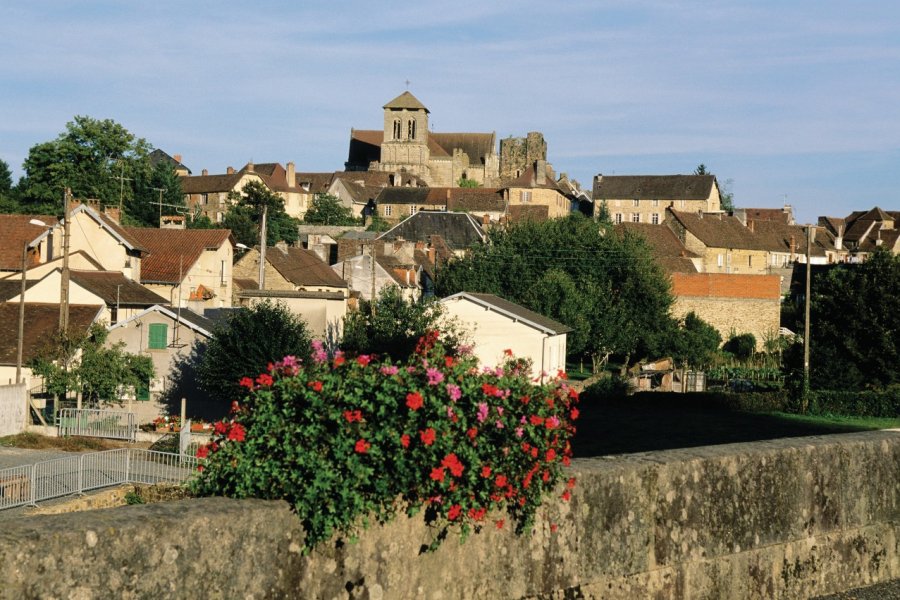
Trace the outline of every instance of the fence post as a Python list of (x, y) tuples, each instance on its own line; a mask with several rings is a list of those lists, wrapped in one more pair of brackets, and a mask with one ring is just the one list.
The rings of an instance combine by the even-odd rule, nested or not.
[(84, 461), (84, 453), (79, 458), (79, 467), (77, 479), (77, 491), (78, 495), (83, 495), (83, 483)]
[(37, 481), (36, 477), (37, 463), (32, 465), (31, 472), (30, 497), (31, 500), (30, 505), (32, 506), (36, 506), (36, 493)]
[(130, 466), (132, 450), (131, 448), (127, 448), (126, 451), (125, 474), (125, 479), (124, 477), (125, 482), (129, 482), (131, 480), (130, 475)]

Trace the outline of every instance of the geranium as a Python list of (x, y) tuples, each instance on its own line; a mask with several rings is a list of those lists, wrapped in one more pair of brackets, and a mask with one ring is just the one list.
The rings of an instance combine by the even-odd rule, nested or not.
[(420, 432), (420, 438), (422, 442), (425, 446), (430, 446), (434, 443), (436, 436), (435, 430), (431, 428), (428, 428)]
[(384, 375), (388, 376), (392, 376), (397, 374), (399, 370), (398, 366), (392, 365), (385, 365), (380, 368), (380, 372)]
[(229, 429), (227, 435), (227, 439), (231, 441), (242, 442), (245, 440), (246, 431), (243, 426), (239, 423), (233, 423)]
[(320, 381), (316, 380), (308, 383), (308, 386), (316, 392), (321, 392), (323, 388), (323, 383)]
[(462, 510), (460, 504), (455, 504), (450, 507), (447, 514), (447, 518), (451, 521), (455, 521), (459, 516)]
[(455, 402), (461, 398), (462, 394), (461, 388), (457, 385), (451, 383), (446, 385), (446, 390), (451, 400)]
[(317, 364), (321, 364), (327, 361), (328, 357), (327, 353), (324, 349), (323, 341), (317, 340), (313, 340), (311, 344), (313, 351), (312, 356), (313, 361)]
[(358, 364), (365, 367), (366, 366), (370, 363), (372, 359), (369, 355), (361, 355), (356, 358)]
[(362, 422), (362, 415), (361, 411), (357, 410), (350, 411), (350, 410), (343, 411), (343, 415), (346, 420), (351, 423), (356, 422)]
[(263, 387), (267, 387), (271, 386), (273, 382), (273, 378), (268, 374), (260, 374), (256, 379), (256, 383)]
[(444, 380), (444, 376), (442, 372), (436, 368), (432, 367), (426, 369), (427, 384), (432, 385), (437, 385)]
[(492, 471), (490, 466), (484, 465), (481, 470), (481, 477), (484, 478), (489, 478), (491, 474)]
[(408, 434), (404, 434), (400, 436), (400, 438), (401, 444), (403, 448), (408, 448), (410, 444), (410, 437)]
[(406, 406), (411, 410), (415, 411), (420, 409), (423, 405), (423, 399), (422, 395), (418, 392), (412, 392), (407, 394), (406, 399)]
[(489, 413), (489, 409), (487, 403), (482, 403), (478, 404), (477, 419), (479, 423), (483, 423), (487, 418)]
[(365, 454), (371, 448), (371, 444), (364, 439), (358, 439), (355, 445), (354, 449), (356, 453)]
[(223, 421), (219, 421), (214, 424), (214, 433), (217, 435), (224, 435), (227, 430), (227, 426)]
[(206, 445), (202, 445), (197, 449), (196, 456), (197, 458), (204, 459), (208, 457), (209, 451), (209, 447)]
[(454, 477), (461, 477), (464, 470), (464, 465), (459, 460), (455, 453), (450, 453), (444, 457), (441, 463), (442, 466), (448, 468)]
[(431, 479), (439, 482), (443, 482), (445, 475), (445, 471), (444, 467), (436, 467), (431, 470), (430, 477)]
[(254, 382), (252, 378), (244, 376), (240, 381), (239, 385), (248, 389), (248, 390), (252, 390), (254, 387)]

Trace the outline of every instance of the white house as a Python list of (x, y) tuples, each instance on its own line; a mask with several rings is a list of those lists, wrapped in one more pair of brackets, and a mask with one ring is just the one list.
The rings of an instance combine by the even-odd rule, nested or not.
[(555, 376), (558, 371), (565, 371), (566, 347), (566, 337), (571, 328), (516, 304), (491, 294), (461, 292), (439, 300), (444, 308), (444, 317), (455, 321), (474, 344), (474, 353), (483, 366), (495, 366), (503, 361), (505, 351), (510, 350), (515, 357), (531, 359), (532, 363), (532, 376), (536, 378), (543, 375)]

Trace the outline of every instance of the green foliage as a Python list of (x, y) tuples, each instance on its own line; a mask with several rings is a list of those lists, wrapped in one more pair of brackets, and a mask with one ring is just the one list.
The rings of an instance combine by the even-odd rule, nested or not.
[(882, 390), (851, 391), (831, 390), (818, 390), (810, 392), (809, 413), (821, 415), (829, 414), (867, 417), (900, 418), (900, 385), (896, 384), (887, 387)]
[(359, 225), (359, 220), (353, 217), (350, 209), (342, 205), (339, 199), (333, 195), (325, 194), (317, 194), (314, 198), (312, 204), (305, 214), (303, 219), (303, 223), (310, 224), (347, 226)]
[(581, 401), (588, 404), (614, 399), (620, 399), (631, 394), (634, 390), (626, 378), (615, 374), (609, 374), (585, 388), (581, 395)]
[(140, 386), (145, 385), (155, 374), (151, 357), (125, 352), (125, 342), (107, 345), (108, 331), (101, 325), (95, 324), (83, 335), (59, 335), (41, 349), (31, 365), (35, 373), (44, 377), (48, 392), (59, 397), (72, 390), (80, 390), (86, 401), (117, 401)]
[(304, 321), (281, 304), (265, 301), (250, 308), (234, 311), (224, 322), (217, 325), (202, 352), (198, 352), (197, 376), (201, 387), (213, 399), (225, 404), (240, 396), (239, 382), (243, 377), (256, 375), (264, 370), (267, 365), (284, 356), (293, 356), (306, 361), (310, 355), (310, 336)]
[(636, 358), (668, 352), (672, 322), (668, 312), (673, 301), (668, 280), (653, 259), (646, 242), (642, 237), (628, 233), (616, 236), (608, 224), (600, 224), (579, 214), (573, 214), (565, 218), (541, 222), (524, 222), (504, 230), (496, 229), (489, 232), (489, 244), (474, 247), (467, 257), (450, 263), (437, 273), (437, 294), (444, 296), (461, 291), (493, 293), (557, 320), (575, 329), (568, 337), (569, 357), (591, 356), (597, 365), (612, 354)]
[(141, 495), (135, 491), (130, 491), (125, 493), (124, 499), (127, 505), (134, 505), (145, 504), (145, 501)]
[[(125, 213), (131, 223), (137, 226), (152, 227), (160, 227), (160, 215), (185, 214), (186, 210), (181, 184), (181, 179), (175, 172), (171, 165), (161, 161), (155, 167), (136, 170), (133, 176), (133, 195), (124, 202)], [(159, 204), (160, 200), (164, 205), (161, 209)]]
[(22, 202), (31, 212), (47, 212), (54, 214), (60, 212), (64, 187), (69, 186), (75, 198), (95, 198), (105, 205), (118, 206), (122, 189), (121, 177), (132, 178), (124, 183), (126, 199), (133, 197), (134, 182), (139, 175), (149, 170), (149, 144), (144, 140), (136, 137), (121, 125), (110, 119), (98, 120), (85, 116), (77, 116), (66, 125), (66, 130), (54, 140), (37, 144), (31, 148), (23, 165), (25, 176), (18, 186)]
[(186, 227), (189, 229), (207, 229), (228, 228), (224, 225), (221, 225), (212, 221), (206, 214), (199, 214), (191, 218), (187, 219)]
[(295, 244), (299, 238), (298, 226), (299, 221), (286, 213), (283, 198), (259, 181), (250, 181), (245, 185), (240, 193), (230, 192), (229, 197), (233, 204), (232, 208), (226, 213), (221, 226), (230, 230), (237, 241), (250, 247), (259, 246), (261, 221), (264, 207), (266, 211), (266, 246), (274, 246), (279, 240), (291, 245)]
[(695, 176), (696, 175), (707, 175), (711, 174), (708, 170), (705, 164), (701, 163), (700, 163), (694, 171)]
[(457, 183), (458, 187), (463, 188), (477, 188), (482, 186), (476, 181), (469, 179), (463, 176), (459, 179)]
[(706, 367), (711, 361), (722, 341), (719, 332), (711, 325), (704, 321), (692, 311), (686, 315), (679, 327), (674, 332), (674, 339), (671, 344), (673, 357), (678, 364), (698, 368)]
[(13, 183), (12, 180), (12, 174), (8, 164), (4, 161), (0, 159), (0, 198), (7, 196), (12, 190)]
[[(318, 346), (313, 362), (301, 367), (289, 357), (275, 364), (270, 371), (243, 382), (250, 392), (240, 406), (235, 402), (233, 420), (216, 424), (214, 441), (197, 452), (207, 459), (193, 489), (196, 494), (284, 499), (291, 503), (302, 522), (308, 549), (336, 534), (350, 535), (371, 516), (382, 521), (403, 508), (440, 528), (431, 546), (439, 544), (453, 526), (464, 536), (485, 526), (503, 527), (500, 511), (506, 511), (519, 532), (528, 530), (543, 499), (559, 492), (564, 466), (569, 464), (572, 423), (577, 417), (577, 394), (560, 381), (538, 387), (529, 380), (529, 366), (512, 358), (497, 372), (479, 372), (472, 356), (456, 356), (429, 333), (408, 362), (398, 364), (362, 355), (351, 361), (339, 353), (330, 359)], [(566, 501), (575, 482), (572, 478), (561, 495)]]
[(611, 213), (609, 209), (607, 201), (604, 198), (597, 209), (596, 218), (599, 222), (607, 226), (612, 225), (612, 218)]
[(371, 216), (369, 224), (366, 228), (366, 231), (377, 232), (383, 232), (388, 230), (393, 226), (381, 216), (376, 213)]
[(341, 343), (341, 348), (351, 356), (362, 354), (376, 354), (380, 356), (389, 356), (395, 360), (404, 360), (414, 352), (419, 339), (431, 330), (444, 329), (442, 336), (450, 345), (456, 345), (459, 341), (449, 326), (440, 324), (442, 309), (441, 305), (434, 301), (417, 301), (404, 299), (401, 290), (394, 285), (382, 289), (374, 302), (363, 300), (358, 311), (349, 313), (345, 318)]
[(723, 346), (723, 350), (730, 353), (739, 360), (744, 361), (749, 360), (754, 354), (756, 346), (756, 340), (754, 335), (750, 333), (745, 333), (737, 335), (732, 335), (728, 341)]
[[(722, 183), (719, 183), (720, 201), (721, 210), (728, 212), (733, 212), (734, 208), (733, 197), (733, 193), (730, 188), (733, 182), (731, 178)], [(694, 175), (713, 175), (702, 162), (694, 171)]]

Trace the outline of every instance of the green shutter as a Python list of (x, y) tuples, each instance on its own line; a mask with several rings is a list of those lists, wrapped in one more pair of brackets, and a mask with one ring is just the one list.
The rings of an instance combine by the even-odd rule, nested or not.
[(136, 401), (149, 401), (150, 397), (149, 385), (149, 381), (147, 382), (143, 382), (136, 386)]
[(149, 324), (149, 349), (165, 349), (167, 346), (167, 324)]

